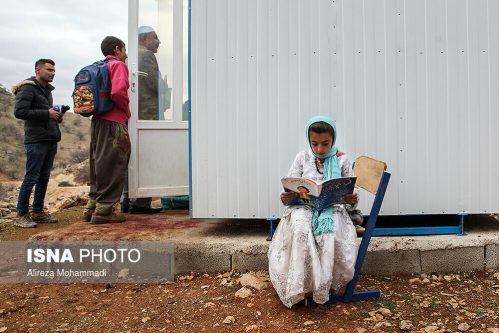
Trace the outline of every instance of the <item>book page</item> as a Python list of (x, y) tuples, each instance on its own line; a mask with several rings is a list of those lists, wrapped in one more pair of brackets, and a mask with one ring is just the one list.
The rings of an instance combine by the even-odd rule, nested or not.
[(322, 191), (319, 198), (312, 198), (312, 203), (315, 208), (320, 211), (329, 206), (335, 204), (339, 204), (344, 203), (343, 199), (345, 195), (352, 194), (354, 190), (356, 181), (356, 177), (343, 177), (329, 180), (322, 183)]
[(297, 177), (283, 177), (281, 181), (285, 189), (290, 191), (302, 194), (304, 196), (308, 196), (306, 195), (318, 197), (320, 194), (321, 186), (314, 181), (310, 179)]

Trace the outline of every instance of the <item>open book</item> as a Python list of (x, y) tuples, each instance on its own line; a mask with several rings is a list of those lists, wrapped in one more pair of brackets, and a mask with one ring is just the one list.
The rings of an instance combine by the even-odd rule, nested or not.
[(329, 206), (334, 204), (345, 203), (343, 199), (344, 196), (353, 193), (356, 181), (356, 177), (345, 177), (337, 178), (322, 182), (317, 182), (311, 179), (296, 177), (283, 177), (281, 181), (285, 190), (297, 193), (298, 195), (287, 204), (290, 205), (309, 205), (320, 211)]

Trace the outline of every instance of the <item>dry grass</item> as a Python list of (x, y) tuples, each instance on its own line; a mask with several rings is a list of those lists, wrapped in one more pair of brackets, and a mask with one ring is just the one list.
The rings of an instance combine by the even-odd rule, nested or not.
[[(0, 173), (14, 180), (21, 180), (24, 174), (25, 156), (23, 140), (24, 138), (24, 125), (23, 121), (15, 118), (13, 114), (14, 104), (14, 96), (0, 86)], [(58, 146), (58, 153), (54, 162), (54, 169), (66, 169), (85, 160), (88, 155), (88, 147), (90, 139), (90, 120), (69, 112), (67, 112), (60, 126), (62, 135), (62, 139)]]

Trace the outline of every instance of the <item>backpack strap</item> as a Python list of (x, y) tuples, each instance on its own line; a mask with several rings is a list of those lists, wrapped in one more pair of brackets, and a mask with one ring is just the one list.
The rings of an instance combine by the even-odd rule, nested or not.
[(346, 154), (342, 152), (343, 151), (337, 150), (336, 155), (336, 157), (340, 157), (344, 155)]

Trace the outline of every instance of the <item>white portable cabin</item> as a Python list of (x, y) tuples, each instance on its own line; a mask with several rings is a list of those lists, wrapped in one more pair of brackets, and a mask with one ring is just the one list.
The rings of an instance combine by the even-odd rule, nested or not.
[[(305, 125), (308, 118), (321, 114), (337, 120), (338, 133), (337, 146), (354, 160), (358, 155), (367, 155), (386, 162), (392, 175), (381, 213), (385, 215), (483, 213), (499, 212), (499, 200), (494, 192), (499, 183), (499, 0), (433, 0), (166, 0), (132, 0), (130, 6), (129, 65), (132, 79), (131, 100), (133, 118), (129, 127), (133, 146), (130, 167), (130, 196), (151, 196), (171, 194), (191, 194), (191, 216), (197, 218), (278, 218), (283, 208), (279, 200), (280, 178), (286, 174), (297, 152), (307, 148)], [(137, 121), (137, 28), (141, 24), (155, 27), (162, 42), (157, 55), (162, 73), (167, 75), (172, 91), (172, 108), (165, 113), (166, 121)], [(182, 106), (190, 96), (190, 120), (182, 119)], [(361, 207), (370, 207), (369, 195), (365, 194)]]

